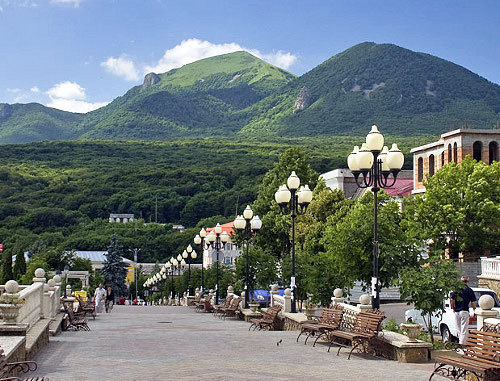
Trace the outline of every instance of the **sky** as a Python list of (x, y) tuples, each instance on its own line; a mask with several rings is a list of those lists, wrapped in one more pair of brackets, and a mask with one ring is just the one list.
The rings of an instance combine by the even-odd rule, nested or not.
[(160, 73), (202, 58), (245, 49), (258, 57), (300, 76), (337, 53), (361, 42), (391, 43), (416, 51), (428, 53), (459, 64), (495, 83), (500, 84), (500, 1), (440, 0), (401, 0), (395, 1), (377, 0), (301, 0), (176, 0), (0, 0), (0, 103), (22, 103), (37, 102), (67, 111), (86, 112), (105, 105), (142, 81), (145, 74), (151, 71)]

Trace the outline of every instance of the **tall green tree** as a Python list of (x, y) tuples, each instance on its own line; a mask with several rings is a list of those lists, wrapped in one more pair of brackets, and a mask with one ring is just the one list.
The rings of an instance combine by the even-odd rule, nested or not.
[[(327, 226), (322, 241), (328, 255), (332, 261), (333, 268), (337, 276), (349, 284), (353, 284), (357, 280), (361, 281), (367, 286), (371, 284), (372, 271), (373, 249), (374, 200), (372, 192), (367, 192), (364, 196), (351, 205), (346, 204), (338, 211), (338, 215), (333, 217), (327, 221)], [(379, 197), (378, 223), (379, 235), (379, 279), (382, 287), (389, 287), (397, 280), (404, 269), (416, 266), (418, 262), (418, 247), (404, 228), (402, 224), (402, 215), (399, 204), (388, 197), (384, 192), (380, 192)]]
[(9, 280), (13, 280), (12, 258), (12, 250), (8, 249), (3, 251), (2, 256), (2, 264), (1, 279), (1, 283), (4, 284)]
[(292, 171), (295, 171), (302, 184), (308, 184), (311, 189), (315, 188), (319, 174), (313, 170), (308, 160), (306, 152), (296, 147), (287, 150), (279, 156), (279, 160), (271, 170), (267, 172), (259, 188), (258, 196), (253, 206), (254, 212), (261, 217), (264, 226), (254, 240), (255, 245), (260, 247), (264, 251), (276, 256), (278, 259), (290, 254), (291, 243), (291, 217), (283, 214), (274, 199), (274, 195), (280, 185), (285, 184)]
[(125, 282), (127, 272), (126, 265), (122, 259), (124, 255), (123, 247), (119, 244), (115, 235), (113, 235), (109, 247), (106, 255), (105, 253), (106, 259), (103, 265), (102, 273), (103, 273), (106, 285), (111, 285), (116, 296), (126, 295), (127, 289)]
[(416, 198), (413, 202), (409, 202), (407, 210), (408, 216), (407, 220), (416, 237), (427, 241), (432, 240), (431, 250), (437, 254), (442, 254), (445, 248), (449, 248), (452, 253), (464, 252), (479, 256), (487, 251), (498, 252), (500, 248), (500, 163), (496, 162), (490, 165), (472, 160), (469, 156), (459, 164), (451, 163), (446, 165), (425, 181), (426, 191), (425, 195)]
[(16, 260), (13, 269), (13, 279), (14, 279), (19, 282), (20, 281), (22, 276), (26, 273), (26, 261), (25, 259), (24, 252), (21, 248), (17, 247), (15, 251), (16, 251)]
[(440, 260), (432, 262), (423, 262), (421, 266), (407, 269), (402, 272), (399, 285), (402, 299), (407, 300), (408, 304), (413, 303), (416, 309), (421, 310), (425, 322), (428, 330), (431, 336), (431, 342), (434, 342), (431, 315), (444, 312), (444, 305), (443, 301), (448, 297), (450, 292), (460, 290), (461, 286), (459, 279), (458, 270), (452, 261)]

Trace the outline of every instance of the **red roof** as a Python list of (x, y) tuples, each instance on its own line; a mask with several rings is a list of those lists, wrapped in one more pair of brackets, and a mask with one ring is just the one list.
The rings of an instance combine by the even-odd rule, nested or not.
[(390, 196), (401, 196), (410, 195), (413, 189), (413, 179), (401, 178), (402, 179), (397, 178), (395, 183), (392, 187), (384, 188), (385, 192)]
[[(223, 233), (224, 231), (230, 236), (234, 234), (234, 221), (231, 221), (231, 222), (224, 224), (221, 225)], [(215, 227), (209, 227), (211, 228), (206, 228), (206, 232), (208, 233), (212, 231)]]

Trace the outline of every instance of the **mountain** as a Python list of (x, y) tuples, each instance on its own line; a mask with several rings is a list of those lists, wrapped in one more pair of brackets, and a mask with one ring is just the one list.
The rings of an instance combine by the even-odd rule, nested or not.
[[(254, 106), (272, 110), (260, 114), (242, 129), (241, 133), (263, 134), (268, 133), (286, 136), (306, 136), (327, 134), (364, 135), (371, 124), (378, 124), (383, 131), (396, 134), (413, 135), (428, 133), (436, 134), (459, 127), (466, 120), (475, 128), (489, 128), (500, 119), (500, 86), (489, 81), (458, 65), (428, 54), (419, 53), (390, 44), (378, 44), (366, 42), (355, 46), (331, 58), (294, 81), (284, 94), (275, 95)], [(297, 108), (304, 93), (306, 102)]]
[(78, 126), (83, 120), (84, 116), (80, 114), (71, 113), (51, 108), (36, 103), (8, 105), (10, 104), (0, 104), (0, 142), (4, 143), (22, 143), (45, 140), (69, 140), (78, 138), (81, 134), (78, 130)]
[(164, 73), (148, 73), (142, 85), (134, 87), (105, 107), (83, 115), (63, 112), (35, 104), (23, 105), (0, 105), (0, 141), (7, 143), (46, 140), (83, 139), (138, 139), (163, 140), (238, 135), (242, 138), (291, 137), (335, 135), (364, 135), (371, 124), (378, 124), (384, 133), (412, 136), (441, 133), (461, 126), (466, 120), (473, 128), (491, 128), (500, 118), (500, 86), (489, 81), (458, 65), (431, 55), (416, 52), (393, 45), (364, 42), (336, 55), (300, 77), (296, 76), (269, 64), (243, 51), (204, 59)]

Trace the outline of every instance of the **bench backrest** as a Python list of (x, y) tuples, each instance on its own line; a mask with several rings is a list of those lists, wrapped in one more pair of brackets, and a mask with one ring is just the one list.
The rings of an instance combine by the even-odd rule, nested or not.
[(232, 302), (231, 300), (231, 304), (228, 308), (228, 309), (233, 310), (237, 310), (240, 303), (241, 299), (240, 297), (235, 297), (237, 298), (233, 298)]
[(282, 307), (278, 305), (268, 308), (264, 315), (264, 317), (266, 320), (273, 321), (276, 319)]
[(385, 317), (384, 313), (377, 311), (371, 311), (369, 312), (359, 312), (356, 316), (353, 326), (352, 331), (355, 332), (371, 333), (371, 334), (375, 335), (379, 332), (381, 328), (381, 324)]
[(336, 326), (340, 325), (342, 318), (343, 314), (343, 310), (338, 308), (324, 308), (321, 317), (319, 318), (319, 322), (325, 324), (336, 325)]
[(70, 321), (73, 321), (74, 319), (74, 312), (72, 306), (71, 306), (66, 303), (64, 303), (63, 306), (65, 311), (68, 316)]
[(204, 307), (205, 311), (209, 311), (213, 310), (213, 307), (211, 303), (212, 297), (210, 296), (206, 296), (204, 302)]
[(224, 307), (226, 307), (226, 308), (230, 306), (232, 301), (233, 297), (232, 295), (227, 295), (225, 300)]
[(471, 357), (500, 363), (500, 333), (492, 332), (486, 332), (474, 330), (471, 330), (468, 337), (466, 344), (465, 355)]

